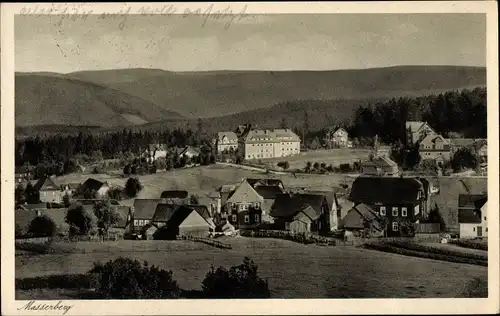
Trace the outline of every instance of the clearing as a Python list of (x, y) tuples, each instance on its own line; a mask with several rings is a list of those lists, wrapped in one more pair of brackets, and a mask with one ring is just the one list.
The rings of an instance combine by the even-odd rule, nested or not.
[[(16, 256), (16, 278), (23, 278), (48, 275), (86, 273), (96, 260), (102, 262), (122, 256), (149, 262), (162, 268), (172, 270), (174, 277), (183, 289), (200, 289), (202, 280), (211, 265), (228, 267), (242, 263), (244, 256), (249, 256), (259, 266), (259, 275), (269, 281), (272, 298), (388, 298), (463, 297), (479, 292), (484, 294), (487, 290), (487, 267), (446, 262), (410, 257), (351, 247), (324, 247), (313, 245), (305, 245), (278, 239), (236, 237), (223, 239), (234, 247), (230, 250), (223, 250), (187, 241), (122, 241), (102, 244), (78, 243), (71, 246), (87, 249), (87, 253)], [(26, 291), (16, 290), (17, 299), (23, 298), (50, 297), (54, 299), (65, 297), (65, 291), (43, 289)]]

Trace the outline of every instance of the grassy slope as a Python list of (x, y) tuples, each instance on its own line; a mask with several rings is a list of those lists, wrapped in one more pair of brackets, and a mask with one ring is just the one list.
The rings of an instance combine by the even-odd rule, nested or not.
[(111, 126), (133, 125), (144, 120), (149, 122), (161, 119), (167, 119), (180, 118), (178, 114), (164, 109), (149, 101), (129, 95), (124, 92), (90, 83), (66, 78), (62, 76), (33, 74), (17, 74), (15, 85), (16, 91), (15, 96), (16, 112), (15, 110), (16, 126), (52, 124)]
[[(241, 263), (244, 256), (250, 256), (259, 267), (259, 274), (269, 281), (273, 298), (337, 298), (362, 297), (381, 298), (412, 297), (454, 297), (461, 294), (469, 283), (477, 279), (486, 282), (487, 278), (487, 269), (482, 267), (414, 258), (348, 247), (322, 247), (311, 245), (307, 246), (283, 240), (240, 238), (225, 240), (233, 245), (233, 250), (222, 250), (205, 247), (195, 250), (187, 244), (184, 250), (180, 248), (157, 252), (138, 252), (135, 247), (133, 252), (112, 252), (85, 254), (51, 255), (28, 257), (16, 256), (16, 277), (20, 278), (65, 273), (82, 273), (91, 268), (94, 261), (105, 261), (122, 255), (148, 262), (173, 271), (174, 277), (184, 289), (198, 289), (211, 264), (227, 267)], [(121, 248), (126, 247), (134, 242), (121, 241)], [(33, 293), (23, 293), (19, 290), (18, 294), (33, 297)], [(154, 247), (145, 242), (140, 242), (145, 248)], [(79, 247), (87, 247), (83, 242)]]
[(486, 68), (445, 66), (399, 66), (395, 67), (354, 70), (316, 71), (283, 71), (279, 72), (263, 71), (221, 71), (176, 73), (154, 69), (138, 69), (91, 71), (72, 73), (70, 77), (106, 85), (140, 97), (177, 112), (187, 117), (209, 117), (226, 115), (268, 107), (283, 101), (299, 99), (350, 99), (383, 98), (408, 95), (420, 95), (452, 89), (486, 85)]

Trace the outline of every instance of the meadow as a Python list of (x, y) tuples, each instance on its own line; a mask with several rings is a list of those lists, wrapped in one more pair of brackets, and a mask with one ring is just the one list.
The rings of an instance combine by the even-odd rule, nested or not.
[[(487, 291), (487, 271), (486, 267), (416, 258), (352, 247), (325, 247), (314, 245), (305, 245), (278, 239), (236, 237), (223, 240), (232, 244), (233, 249), (223, 250), (200, 244), (187, 241), (121, 241), (102, 244), (83, 243), (71, 244), (71, 247), (77, 247), (80, 253), (40, 255), (16, 255), (16, 278), (26, 278), (59, 274), (75, 274), (87, 272), (97, 260), (102, 262), (122, 256), (144, 261), (173, 271), (173, 275), (183, 289), (192, 290), (200, 289), (203, 278), (212, 265), (228, 267), (240, 264), (245, 256), (249, 256), (259, 266), (259, 275), (270, 282), (271, 298), (385, 298), (466, 297), (483, 294)], [(68, 290), (21, 290), (17, 289), (16, 294), (17, 299), (30, 299), (49, 297), (54, 300), (68, 297)], [(89, 252), (81, 254), (82, 248), (86, 248)]]

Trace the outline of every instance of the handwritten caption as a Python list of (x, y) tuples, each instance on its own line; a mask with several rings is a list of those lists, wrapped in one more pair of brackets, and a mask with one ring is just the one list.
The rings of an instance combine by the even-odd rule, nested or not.
[(74, 305), (67, 305), (62, 302), (63, 301), (59, 301), (55, 304), (38, 303), (35, 301), (29, 301), (28, 303), (16, 309), (18, 310), (35, 311), (61, 311), (63, 316), (67, 314), (71, 309)]
[(149, 15), (153, 16), (164, 15), (177, 15), (184, 18), (192, 16), (196, 16), (202, 19), (200, 27), (204, 27), (210, 20), (216, 20), (224, 23), (224, 29), (229, 29), (233, 23), (253, 17), (247, 11), (247, 4), (241, 10), (235, 10), (229, 5), (221, 9), (216, 10), (214, 4), (212, 4), (205, 8), (186, 8), (182, 9), (173, 4), (165, 5), (161, 7), (143, 6), (134, 9), (130, 6), (123, 7), (116, 12), (95, 13), (94, 10), (86, 9), (78, 5), (72, 6), (56, 5), (48, 7), (39, 7), (39, 5), (27, 7), (23, 7), (20, 12), (20, 15), (56, 15), (56, 21), (55, 25), (62, 26), (65, 21), (87, 20), (89, 16), (97, 15), (99, 19), (104, 19), (117, 20), (119, 29), (123, 30), (130, 15)]

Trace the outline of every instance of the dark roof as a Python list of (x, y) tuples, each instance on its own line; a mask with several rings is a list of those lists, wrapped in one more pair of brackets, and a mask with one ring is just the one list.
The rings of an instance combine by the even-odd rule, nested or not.
[(481, 223), (481, 213), (479, 210), (471, 209), (459, 209), (458, 216), (459, 223)]
[(246, 179), (246, 181), (253, 187), (265, 185), (266, 186), (282, 186), (283, 184), (281, 180), (277, 179), (268, 179), (264, 178), (260, 179), (254, 178)]
[(174, 204), (166, 204), (162, 203), (157, 205), (156, 209), (152, 218), (153, 223), (154, 222), (168, 222), (169, 220), (172, 216), (182, 205)]
[(478, 209), (482, 207), (486, 201), (487, 197), (483, 194), (459, 194), (458, 201), (458, 207), (461, 208), (465, 208)]
[(134, 219), (146, 219), (151, 220), (156, 210), (158, 204), (162, 203), (164, 201), (161, 199), (135, 199), (134, 202)]
[(360, 228), (360, 229), (364, 228), (364, 223), (368, 223), (372, 227), (380, 231), (383, 229), (382, 219), (376, 214), (372, 208), (365, 204), (358, 204), (349, 211), (346, 216), (342, 220), (344, 228)]
[(396, 204), (406, 202), (417, 202), (417, 194), (421, 189), (423, 192), (423, 184), (415, 178), (387, 177), (358, 177), (352, 185), (349, 200), (356, 202), (371, 204), (376, 202), (385, 203), (392, 203)]
[(210, 213), (206, 205), (183, 205), (186, 207), (191, 208), (195, 210), (205, 219), (207, 219), (211, 218)]
[(57, 185), (54, 181), (54, 180), (49, 177), (46, 177), (41, 179), (34, 185), (34, 189), (38, 191), (43, 190), (58, 191), (60, 190), (60, 186)]
[(265, 199), (275, 199), (276, 195), (284, 193), (282, 189), (280, 187), (272, 185), (261, 185), (263, 186), (259, 186), (255, 187), (255, 191), (261, 196)]
[(82, 185), (81, 188), (83, 191), (88, 189), (93, 190), (98, 190), (105, 184), (102, 182), (92, 178), (88, 178)]
[(336, 202), (335, 192), (331, 191), (319, 191), (313, 190), (315, 191), (306, 191), (306, 193), (309, 193), (317, 195), (324, 195), (328, 204), (329, 209), (331, 210), (333, 206)]
[(161, 195), (161, 198), (174, 198), (183, 199), (187, 198), (189, 193), (187, 191), (183, 190), (166, 190), (168, 191), (163, 191)]
[(319, 216), (310, 205), (306, 204), (305, 204), (301, 207), (302, 209), (296, 214), (304, 213), (307, 217), (313, 221), (319, 218)]
[[(175, 212), (171, 215), (166, 226), (171, 227), (179, 226), (193, 211), (196, 212), (206, 220), (208, 219), (204, 216), (206, 216), (203, 211), (203, 207), (196, 206), (190, 205), (179, 205)], [(209, 225), (208, 221), (207, 221), (207, 225)]]
[(303, 210), (308, 205), (312, 207), (315, 211), (318, 216), (321, 215), (321, 209), (323, 204), (326, 200), (326, 197), (324, 195), (312, 194), (307, 194), (303, 193), (291, 194), (285, 193), (276, 195), (276, 199), (271, 211), (271, 216), (276, 217), (286, 218), (295, 216), (299, 212)]

